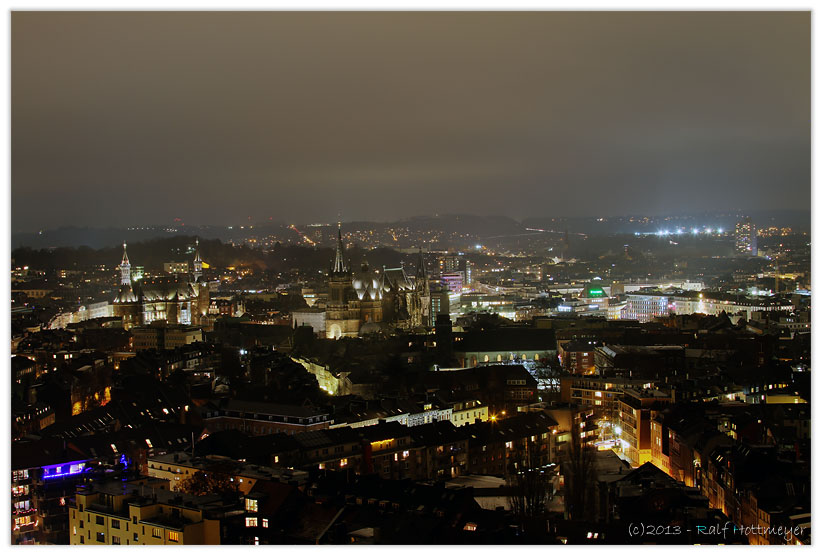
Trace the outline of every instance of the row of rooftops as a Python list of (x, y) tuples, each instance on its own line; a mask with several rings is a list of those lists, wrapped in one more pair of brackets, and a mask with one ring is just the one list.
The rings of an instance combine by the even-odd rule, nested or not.
[(210, 403), (200, 410), (206, 418), (222, 416), (264, 420), (268, 419), (281, 422), (283, 418), (294, 418), (293, 423), (314, 423), (328, 420), (328, 412), (311, 406), (295, 405), (288, 405), (266, 402), (247, 401), (235, 399), (223, 399)]
[(308, 472), (280, 467), (273, 467), (241, 461), (218, 455), (198, 456), (192, 456), (189, 452), (179, 451), (147, 457), (149, 468), (155, 468), (161, 471), (181, 466), (194, 468), (200, 470), (207, 470), (216, 463), (232, 468), (230, 473), (245, 478), (251, 478), (259, 480), (273, 480), (288, 483), (304, 484), (308, 478)]
[[(372, 443), (401, 438), (409, 438), (413, 442), (405, 446), (406, 449), (415, 445), (438, 445), (444, 442), (454, 442), (466, 440), (473, 444), (483, 444), (491, 442), (503, 442), (523, 437), (546, 433), (548, 429), (559, 425), (552, 417), (543, 412), (521, 413), (498, 421), (477, 422), (457, 427), (449, 421), (441, 421), (412, 427), (408, 427), (396, 422), (381, 422), (375, 425), (356, 428), (344, 427), (309, 431), (292, 435), (281, 433), (255, 437), (250, 444), (271, 454), (315, 450), (342, 445), (352, 444)], [(197, 450), (202, 454), (211, 449), (221, 450), (219, 435), (236, 434), (236, 432), (216, 432), (209, 437), (211, 446), (202, 441)]]
[[(221, 496), (217, 494), (197, 496), (164, 489), (167, 485), (167, 481), (159, 478), (141, 477), (133, 481), (114, 480), (96, 480), (88, 484), (79, 485), (76, 490), (76, 494), (84, 496), (99, 494), (105, 497), (123, 497), (124, 508), (116, 512), (111, 505), (104, 503), (93, 503), (83, 507), (86, 511), (128, 518), (127, 505), (140, 506), (147, 506), (159, 504), (184, 509), (206, 510), (222, 508), (223, 502)], [(148, 524), (158, 524), (168, 527), (183, 529), (181, 528), (190, 521), (181, 516), (158, 514), (140, 522)]]

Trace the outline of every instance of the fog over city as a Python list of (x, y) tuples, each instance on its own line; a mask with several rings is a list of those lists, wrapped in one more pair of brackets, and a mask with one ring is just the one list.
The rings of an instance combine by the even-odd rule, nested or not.
[(10, 397), (11, 545), (492, 545), (529, 546), (690, 545), (811, 545), (812, 238), (810, 132), (811, 12), (13, 12), (11, 16)]
[(369, 220), (384, 221), (446, 212), (512, 216), (606, 216), (720, 209), (807, 209), (810, 198), (810, 21), (807, 14), (762, 12), (332, 13), (13, 12), (12, 17), (12, 230), (27, 231), (77, 224), (93, 226), (157, 224), (179, 220), (192, 224), (226, 225), (239, 222)]

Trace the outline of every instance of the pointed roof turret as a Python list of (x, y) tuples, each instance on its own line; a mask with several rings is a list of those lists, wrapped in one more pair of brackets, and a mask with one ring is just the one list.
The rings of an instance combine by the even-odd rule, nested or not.
[(193, 270), (192, 275), (195, 282), (199, 281), (202, 275), (203, 262), (200, 255), (199, 246), (199, 239), (198, 236), (195, 240), (195, 258), (193, 262)]
[(121, 263), (121, 265), (130, 265), (129, 259), (128, 258), (126, 249), (127, 245), (127, 244), (124, 240), (123, 247), (124, 251), (123, 253), (123, 257)]
[(335, 259), (332, 269), (332, 274), (344, 274), (348, 272), (348, 269), (345, 263), (344, 254), (344, 248), (341, 235), (341, 222), (338, 222), (338, 236)]
[(126, 244), (124, 241), (123, 246), (124, 251), (123, 256), (121, 263), (119, 267), (121, 274), (121, 285), (131, 285), (131, 266), (127, 255), (126, 248)]

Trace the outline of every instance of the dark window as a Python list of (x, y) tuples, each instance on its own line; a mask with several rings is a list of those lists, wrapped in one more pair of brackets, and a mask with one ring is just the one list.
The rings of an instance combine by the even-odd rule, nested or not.
[(80, 537), (80, 543), (83, 544), (85, 543), (85, 537), (81, 536)]
[(133, 539), (135, 542), (139, 541), (138, 537), (138, 533), (136, 531), (133, 535)]
[(96, 538), (97, 542), (102, 543), (106, 542), (105, 541), (105, 534), (101, 532), (99, 532), (96, 534)]
[(111, 523), (111, 527), (115, 529), (120, 529), (120, 524), (119, 520), (116, 519), (112, 519)]
[(98, 515), (97, 517), (96, 515), (96, 524), (100, 525), (104, 524), (104, 517)]
[(112, 545), (121, 545), (121, 541), (119, 537), (115, 536), (112, 536)]

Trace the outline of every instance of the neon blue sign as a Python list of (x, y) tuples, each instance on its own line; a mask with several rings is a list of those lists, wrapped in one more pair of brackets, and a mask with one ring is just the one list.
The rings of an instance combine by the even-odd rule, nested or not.
[(43, 471), (43, 479), (49, 479), (67, 477), (78, 475), (86, 470), (86, 460), (81, 461), (75, 461), (53, 465), (49, 465), (41, 467)]

